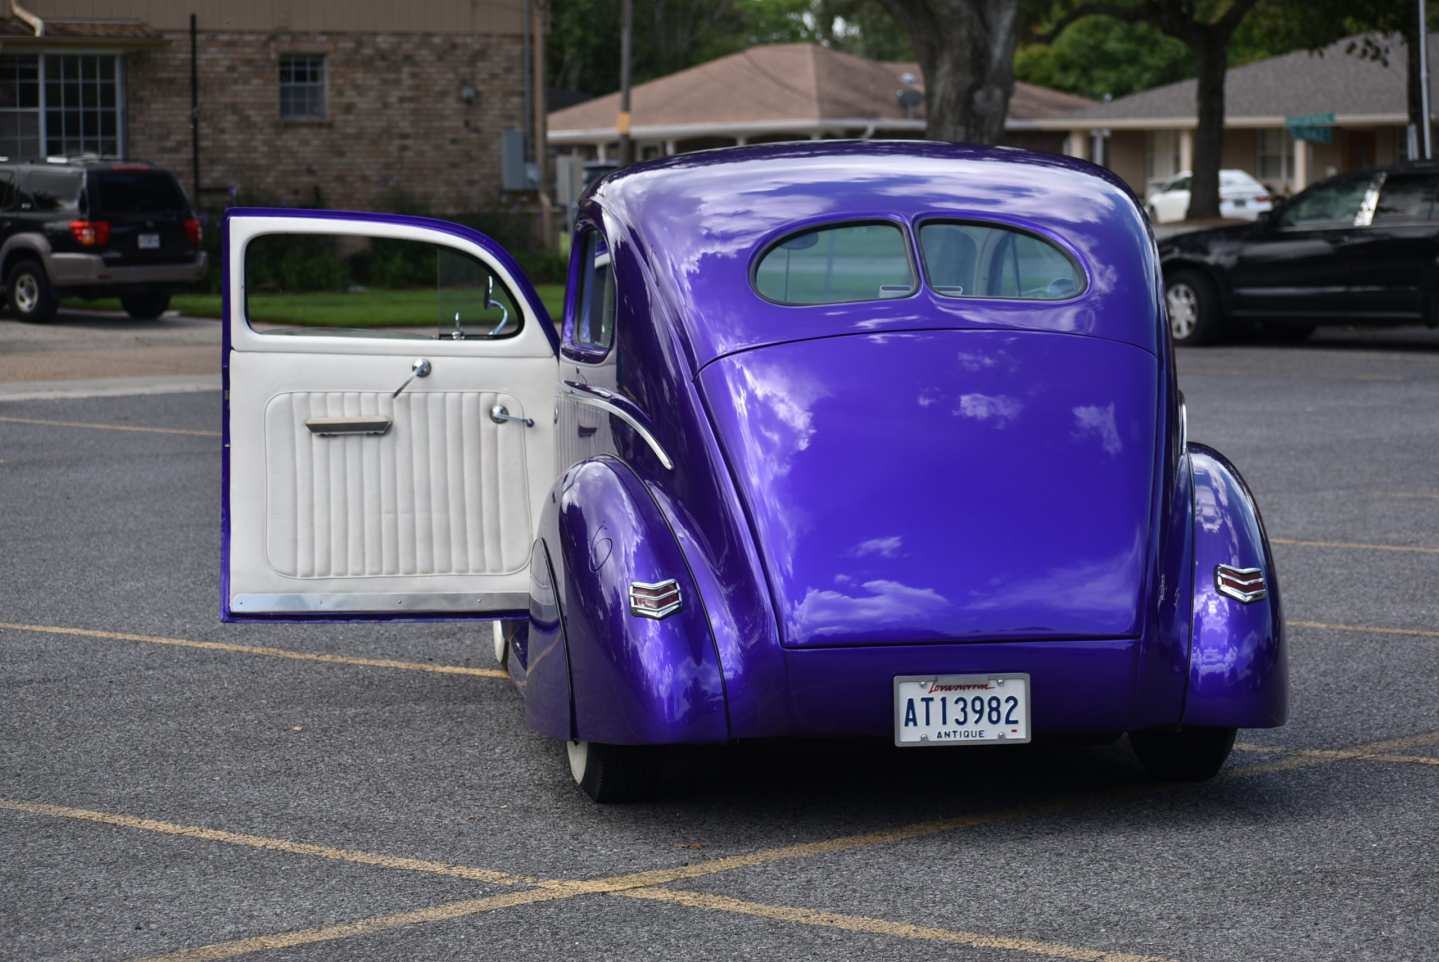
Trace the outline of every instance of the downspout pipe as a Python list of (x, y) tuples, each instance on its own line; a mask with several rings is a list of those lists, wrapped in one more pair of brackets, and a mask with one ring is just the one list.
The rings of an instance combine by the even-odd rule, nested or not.
[(19, 0), (10, 0), (10, 11), (13, 16), (25, 23), (30, 27), (37, 38), (45, 36), (45, 24), (42, 18), (31, 11), (22, 6)]

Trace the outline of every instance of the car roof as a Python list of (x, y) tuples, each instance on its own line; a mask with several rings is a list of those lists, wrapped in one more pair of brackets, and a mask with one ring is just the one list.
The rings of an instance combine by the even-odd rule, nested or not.
[[(750, 266), (761, 250), (788, 234), (826, 223), (944, 217), (1000, 223), (1053, 238), (1080, 260), (1090, 278), (1085, 317), (1052, 318), (1055, 329), (1085, 329), (1157, 351), (1151, 278), (1153, 243), (1139, 205), (1127, 185), (1107, 169), (1074, 158), (1015, 149), (916, 141), (818, 141), (731, 148), (683, 154), (617, 171), (593, 185), (584, 201), (603, 212), (607, 228), (626, 236), (652, 268), (646, 275), (668, 303), (696, 368), (725, 353), (803, 336), (827, 336), (850, 325), (875, 324), (876, 313), (916, 311), (915, 298), (827, 306), (822, 310), (767, 306), (750, 287)], [(967, 308), (972, 317), (998, 318), (1004, 307), (987, 308), (975, 300)], [(1032, 301), (1018, 302), (1030, 317), (1047, 309)], [(1095, 311), (1100, 299), (1107, 300), (1108, 317)]]

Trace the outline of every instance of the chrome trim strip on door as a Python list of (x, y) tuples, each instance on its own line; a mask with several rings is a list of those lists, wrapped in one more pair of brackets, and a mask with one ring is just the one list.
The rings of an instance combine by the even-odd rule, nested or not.
[(601, 410), (618, 418), (633, 430), (647, 445), (666, 470), (673, 470), (674, 463), (654, 436), (644, 418), (643, 412), (632, 402), (621, 396), (585, 383), (567, 380), (563, 382), (567, 396), (580, 403)]
[(392, 426), (392, 419), (380, 417), (325, 417), (306, 419), (305, 423), (310, 432), (321, 437), (333, 437), (357, 435), (362, 436), (380, 436), (386, 434)]
[(528, 594), (520, 592), (485, 594), (455, 592), (451, 593), (396, 593), (238, 594), (231, 598), (231, 610), (237, 613), (329, 613), (333, 612), (390, 614), (417, 613), (466, 613), (521, 610), (528, 609)]

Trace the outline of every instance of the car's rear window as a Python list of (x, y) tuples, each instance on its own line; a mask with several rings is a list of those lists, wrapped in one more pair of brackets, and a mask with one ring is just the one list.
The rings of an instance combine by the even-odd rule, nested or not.
[(184, 194), (173, 176), (167, 172), (150, 170), (141, 171), (101, 170), (90, 174), (90, 207), (92, 215), (121, 215), (185, 211), (189, 208)]
[(922, 225), (919, 232), (920, 248), (929, 285), (939, 294), (952, 297), (975, 297), (1035, 300), (1061, 300), (1080, 294), (1086, 285), (1084, 275), (1070, 257), (1050, 242), (1034, 235), (1000, 226), (963, 222), (930, 221)]
[(759, 260), (754, 273), (754, 287), (763, 297), (783, 305), (806, 305), (875, 300), (907, 296), (917, 290), (917, 279), (908, 254), (904, 232), (891, 223), (863, 223), (813, 229), (792, 235), (771, 246)]

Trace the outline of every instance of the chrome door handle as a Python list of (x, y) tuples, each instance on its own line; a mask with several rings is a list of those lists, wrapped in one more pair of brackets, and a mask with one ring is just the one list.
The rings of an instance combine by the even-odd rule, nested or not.
[(532, 418), (515, 416), (510, 414), (505, 406), (500, 404), (495, 404), (490, 410), (489, 415), (491, 420), (497, 424), (501, 424), (511, 421), (521, 423), (528, 427), (534, 427), (535, 423)]
[(432, 365), (430, 361), (420, 357), (412, 362), (412, 374), (392, 393), (392, 398), (397, 398), (402, 391), (416, 378), (424, 378), (430, 375), (432, 371)]

